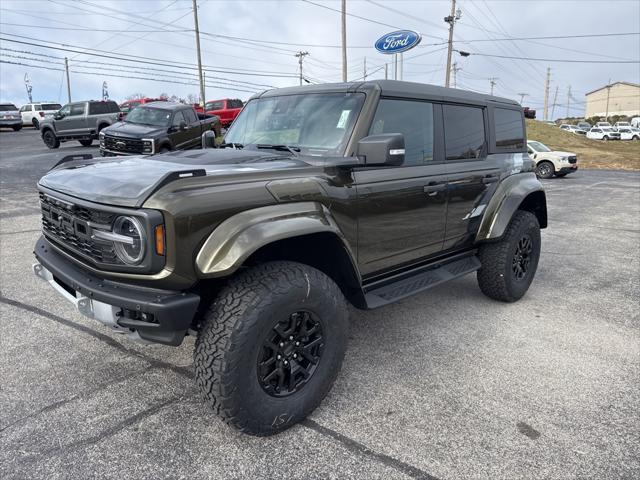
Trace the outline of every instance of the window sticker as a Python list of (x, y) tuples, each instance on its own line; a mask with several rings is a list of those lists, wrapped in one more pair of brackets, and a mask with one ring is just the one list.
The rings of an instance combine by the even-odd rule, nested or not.
[(350, 114), (351, 110), (343, 110), (336, 126), (336, 128), (343, 129), (345, 128)]

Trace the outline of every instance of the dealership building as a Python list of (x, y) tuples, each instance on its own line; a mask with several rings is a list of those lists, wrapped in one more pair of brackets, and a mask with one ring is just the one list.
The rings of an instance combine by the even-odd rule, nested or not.
[(586, 110), (585, 117), (600, 116), (602, 117), (616, 115), (633, 116), (640, 115), (640, 84), (628, 82), (620, 81), (602, 87), (587, 93), (586, 94)]

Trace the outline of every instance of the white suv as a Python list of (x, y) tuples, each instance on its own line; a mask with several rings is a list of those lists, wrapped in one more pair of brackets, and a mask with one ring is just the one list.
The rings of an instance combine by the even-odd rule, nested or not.
[(536, 168), (536, 175), (541, 178), (548, 179), (554, 176), (563, 177), (570, 173), (576, 172), (578, 168), (577, 161), (577, 156), (574, 152), (553, 151), (541, 142), (531, 140), (527, 141), (528, 156), (535, 162)]
[(621, 136), (620, 133), (614, 130), (610, 127), (600, 127), (596, 126), (589, 131), (586, 135), (587, 138), (591, 139), (607, 141), (612, 140), (620, 140)]
[(61, 108), (60, 104), (52, 102), (42, 102), (40, 103), (30, 103), (21, 107), (19, 111), (22, 118), (23, 125), (33, 125), (35, 129), (39, 129), (40, 123), (45, 116), (52, 115)]

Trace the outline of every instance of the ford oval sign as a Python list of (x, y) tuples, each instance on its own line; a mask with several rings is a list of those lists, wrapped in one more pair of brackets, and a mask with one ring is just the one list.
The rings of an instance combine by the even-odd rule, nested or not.
[(384, 54), (394, 54), (406, 51), (414, 47), (420, 43), (421, 37), (419, 33), (409, 30), (401, 30), (386, 34), (376, 41), (375, 48), (380, 52)]

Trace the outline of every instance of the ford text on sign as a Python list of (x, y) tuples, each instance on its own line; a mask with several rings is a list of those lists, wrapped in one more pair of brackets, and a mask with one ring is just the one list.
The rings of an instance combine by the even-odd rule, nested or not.
[(376, 41), (375, 48), (380, 52), (386, 54), (392, 54), (404, 52), (414, 47), (419, 44), (421, 40), (421, 36), (416, 32), (408, 30), (401, 30), (386, 34)]

